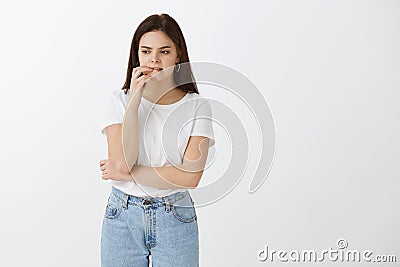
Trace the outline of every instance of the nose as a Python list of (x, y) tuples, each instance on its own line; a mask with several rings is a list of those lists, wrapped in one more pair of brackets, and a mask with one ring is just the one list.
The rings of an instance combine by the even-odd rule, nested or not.
[(151, 61), (152, 63), (157, 62), (159, 62), (158, 54), (157, 53), (153, 53), (152, 58), (151, 56)]

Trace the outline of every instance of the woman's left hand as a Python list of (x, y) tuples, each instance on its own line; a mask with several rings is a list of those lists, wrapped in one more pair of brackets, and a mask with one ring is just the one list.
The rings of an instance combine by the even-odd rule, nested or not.
[(100, 169), (102, 172), (102, 179), (105, 180), (110, 180), (108, 179), (119, 181), (131, 181), (134, 179), (129, 175), (130, 174), (126, 175), (118, 171), (111, 163), (109, 159), (105, 159), (100, 161)]

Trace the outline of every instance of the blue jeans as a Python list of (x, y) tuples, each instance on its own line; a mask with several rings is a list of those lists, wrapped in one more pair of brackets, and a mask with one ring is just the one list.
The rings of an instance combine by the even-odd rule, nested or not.
[(151, 255), (152, 267), (194, 267), (199, 266), (199, 243), (197, 217), (193, 201), (188, 191), (179, 192), (163, 197), (138, 197), (127, 194), (113, 186), (105, 209), (102, 227), (101, 240), (101, 267), (136, 267), (149, 266), (149, 255)]

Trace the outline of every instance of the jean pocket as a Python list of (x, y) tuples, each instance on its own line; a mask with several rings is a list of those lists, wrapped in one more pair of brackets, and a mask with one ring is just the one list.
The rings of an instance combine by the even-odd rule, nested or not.
[(189, 195), (173, 203), (170, 204), (172, 204), (172, 208), (171, 209), (174, 216), (177, 219), (181, 222), (188, 223), (197, 220), (197, 217), (193, 201), (192, 200)]
[(104, 217), (109, 219), (113, 219), (117, 218), (120, 214), (122, 209), (122, 204), (115, 196), (111, 195), (108, 200), (105, 211), (104, 216)]

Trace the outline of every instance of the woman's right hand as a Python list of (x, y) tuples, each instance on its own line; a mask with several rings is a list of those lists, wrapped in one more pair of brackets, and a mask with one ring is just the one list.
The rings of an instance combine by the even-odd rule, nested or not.
[(150, 68), (145, 66), (139, 66), (135, 68), (134, 68), (132, 72), (132, 76), (131, 81), (129, 93), (129, 103), (131, 103), (137, 107), (138, 107), (141, 101), (141, 98), (143, 94), (143, 90), (145, 86), (145, 83), (152, 77), (147, 75), (147, 74), (152, 72), (154, 70)]

